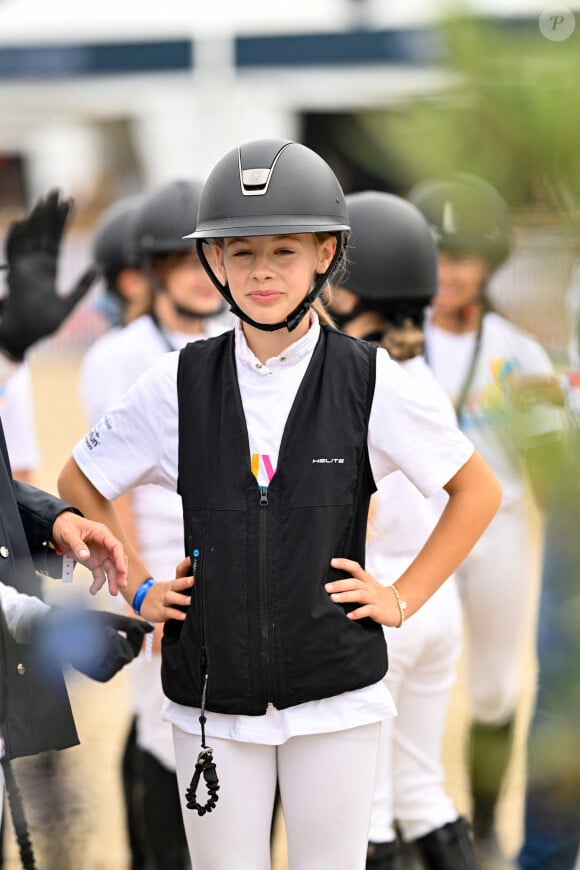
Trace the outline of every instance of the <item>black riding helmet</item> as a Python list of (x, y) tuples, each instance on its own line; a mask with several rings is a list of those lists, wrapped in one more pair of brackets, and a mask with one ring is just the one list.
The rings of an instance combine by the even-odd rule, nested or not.
[[(300, 322), (332, 273), (343, 254), (349, 225), (344, 195), (336, 176), (326, 162), (312, 150), (296, 142), (276, 139), (265, 139), (246, 143), (231, 151), (220, 160), (209, 176), (202, 193), (196, 229), (185, 238), (196, 239), (198, 253), (207, 273), (229, 304), (232, 312), (251, 325), (266, 332), (286, 328), (291, 332)], [(203, 242), (218, 238), (292, 234), (332, 232), (337, 236), (337, 249), (332, 262), (324, 274), (319, 276), (305, 298), (282, 323), (264, 324), (252, 320), (235, 303), (227, 284), (222, 284), (209, 265), (203, 249)]]
[(357, 295), (361, 303), (359, 310), (377, 310), (387, 315), (391, 321), (398, 320), (425, 307), (437, 290), (437, 251), (429, 226), (419, 210), (413, 205), (400, 197), (383, 192), (365, 191), (348, 195), (346, 199), (351, 227), (351, 235), (348, 243), (346, 273), (340, 284)]
[(135, 253), (133, 247), (133, 227), (142, 200), (141, 196), (128, 196), (114, 202), (102, 213), (96, 226), (93, 238), (93, 258), (104, 276), (108, 293), (119, 296), (119, 292), (116, 282), (117, 277), (123, 269), (135, 267)]
[[(203, 183), (196, 180), (185, 180), (181, 179), (172, 181), (155, 189), (144, 199), (136, 217), (134, 225), (134, 246), (140, 266), (147, 272), (152, 286), (158, 291), (164, 289), (156, 274), (154, 265), (157, 258), (172, 254), (180, 254), (195, 250), (194, 243), (185, 237), (196, 217), (199, 206)], [(221, 313), (223, 309), (223, 301), (218, 309), (208, 313), (187, 308), (170, 299), (174, 309), (180, 316), (201, 320), (209, 319)]]
[(171, 253), (192, 250), (195, 245), (183, 237), (190, 230), (198, 210), (203, 183), (197, 181), (183, 180), (175, 180), (157, 188), (144, 198), (134, 225), (134, 246), (141, 262), (145, 262), (157, 254)]
[(474, 254), (483, 257), (493, 271), (509, 256), (512, 244), (511, 218), (508, 206), (495, 188), (475, 175), (459, 174), (445, 178), (432, 179), (419, 183), (410, 191), (408, 198), (423, 214), (431, 226), (434, 237), (439, 248), (452, 254)]

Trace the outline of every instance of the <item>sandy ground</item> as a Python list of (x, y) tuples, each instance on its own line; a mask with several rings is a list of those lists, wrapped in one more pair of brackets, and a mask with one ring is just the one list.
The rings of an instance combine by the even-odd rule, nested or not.
[[(16, 766), (28, 814), (39, 870), (125, 870), (128, 866), (119, 775), (120, 757), (129, 719), (126, 673), (120, 673), (108, 684), (100, 685), (76, 674), (69, 679), (70, 693), (81, 741), (80, 746), (44, 757), (19, 761)], [(38, 485), (55, 492), (56, 478), (74, 443), (85, 431), (85, 420), (76, 397), (78, 367), (75, 361), (62, 362), (37, 356), (32, 363), (38, 428), (44, 463), (38, 474)], [(512, 855), (520, 844), (523, 791), (524, 741), (535, 675), (532, 651), (531, 617), (529, 639), (522, 680), (522, 700), (518, 715), (515, 750), (500, 805), (499, 833), (505, 847)], [(450, 710), (444, 753), (448, 790), (461, 813), (469, 811), (465, 785), (464, 764), (466, 712), (463, 674), (460, 668)], [(77, 568), (72, 589), (63, 589), (62, 584), (53, 584), (49, 593), (57, 599), (64, 595), (86, 596), (87, 574)], [(20, 867), (12, 829), (8, 822), (4, 866), (11, 869)], [(279, 825), (273, 870), (286, 870), (283, 826)], [(104, 591), (97, 606), (109, 606)], [(46, 777), (47, 768), (55, 772), (52, 777)]]

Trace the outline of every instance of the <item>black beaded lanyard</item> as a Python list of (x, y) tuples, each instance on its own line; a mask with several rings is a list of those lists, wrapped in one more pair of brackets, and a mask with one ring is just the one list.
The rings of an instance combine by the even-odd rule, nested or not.
[[(203, 684), (199, 722), (201, 726), (201, 743), (202, 749), (198, 755), (193, 776), (189, 787), (186, 792), (186, 804), (188, 809), (196, 810), (199, 816), (203, 816), (207, 812), (211, 812), (216, 806), (218, 799), (219, 783), (212, 748), (206, 745), (205, 732), (206, 717), (205, 712), (208, 675), (206, 671), (203, 678)], [(202, 775), (207, 789), (208, 797), (204, 805), (197, 802), (197, 791)]]
[[(205, 732), (206, 717), (205, 713), (207, 696), (208, 677), (207, 656), (205, 640), (205, 623), (203, 609), (203, 595), (200, 593), (201, 651), (201, 663), (202, 689), (199, 720), (201, 727), (201, 750), (198, 755), (192, 779), (185, 795), (187, 808), (194, 810), (201, 816), (212, 811), (218, 802), (219, 781), (214, 760), (212, 747), (207, 746)], [(205, 804), (200, 804), (197, 800), (197, 791), (202, 775), (204, 780), (208, 796)], [(192, 574), (198, 583), (198, 560), (200, 553), (196, 547), (191, 554)]]

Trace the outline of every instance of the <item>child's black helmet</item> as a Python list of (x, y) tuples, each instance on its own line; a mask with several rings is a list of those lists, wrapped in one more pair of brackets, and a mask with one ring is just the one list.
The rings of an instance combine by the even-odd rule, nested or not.
[[(293, 329), (300, 322), (314, 299), (318, 296), (340, 257), (349, 226), (345, 198), (338, 180), (329, 165), (316, 153), (302, 144), (286, 140), (264, 139), (246, 143), (231, 151), (220, 160), (210, 174), (202, 192), (196, 227), (188, 237), (197, 240), (198, 251), (206, 269), (236, 314), (256, 327), (269, 331), (282, 328)], [(329, 269), (317, 281), (301, 305), (282, 323), (265, 325), (252, 321), (235, 304), (227, 286), (221, 284), (209, 266), (203, 252), (203, 241), (217, 238), (265, 235), (280, 235), (329, 232), (337, 236), (337, 253)]]
[(183, 238), (185, 234), (190, 231), (195, 222), (203, 184), (199, 181), (187, 180), (174, 180), (151, 191), (144, 199), (137, 215), (134, 227), (134, 246), (141, 261), (148, 259), (152, 255), (185, 251), (193, 249), (194, 243)]
[(102, 212), (94, 232), (92, 243), (94, 261), (101, 271), (105, 279), (107, 292), (113, 295), (119, 295), (119, 291), (116, 283), (117, 277), (123, 269), (135, 266), (135, 253), (133, 249), (133, 228), (142, 198), (138, 196), (127, 196), (116, 201)]
[(437, 251), (429, 226), (419, 210), (413, 205), (400, 197), (383, 192), (365, 191), (348, 195), (346, 199), (351, 227), (351, 234), (347, 249), (347, 269), (342, 284), (363, 300), (372, 301), (418, 299), (428, 301), (437, 291)]
[(349, 226), (344, 196), (337, 178), (326, 162), (312, 150), (296, 142), (270, 139), (249, 142), (231, 151), (220, 160), (209, 176), (202, 193), (196, 228), (190, 237), (198, 239), (348, 230)]
[(497, 268), (510, 253), (512, 242), (511, 217), (508, 206), (495, 188), (478, 177), (467, 174), (458, 174), (447, 178), (433, 179), (420, 183), (411, 190), (408, 197), (421, 211), (431, 226), (434, 237), (440, 249), (457, 254), (474, 254), (483, 257), (493, 269)]

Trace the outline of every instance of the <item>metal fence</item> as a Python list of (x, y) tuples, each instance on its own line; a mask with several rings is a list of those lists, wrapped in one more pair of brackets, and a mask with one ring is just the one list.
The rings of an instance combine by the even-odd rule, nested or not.
[[(526, 228), (517, 230), (515, 250), (508, 261), (493, 277), (489, 290), (490, 299), (498, 311), (534, 335), (544, 346), (556, 365), (566, 364), (569, 335), (569, 324), (566, 311), (566, 295), (571, 283), (575, 261), (580, 257), (580, 238), (566, 228), (549, 228)], [(44, 341), (33, 353), (54, 357), (80, 357), (107, 325), (97, 305), (104, 289), (99, 282), (93, 289), (55, 336)], [(59, 288), (66, 293), (90, 261), (91, 234), (87, 231), (77, 231), (68, 235), (64, 248), (59, 273)]]
[(515, 250), (507, 262), (495, 275), (490, 285), (489, 296), (498, 311), (535, 336), (545, 348), (556, 365), (566, 365), (570, 328), (567, 312), (566, 297), (571, 284), (574, 264), (580, 255), (580, 237), (567, 228), (527, 228), (517, 230)]

